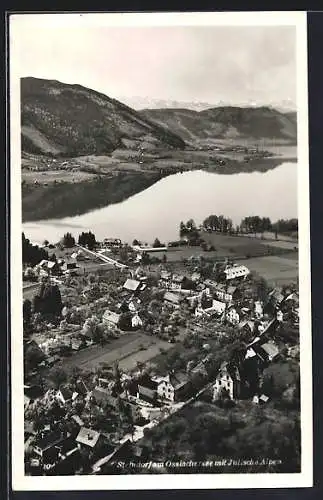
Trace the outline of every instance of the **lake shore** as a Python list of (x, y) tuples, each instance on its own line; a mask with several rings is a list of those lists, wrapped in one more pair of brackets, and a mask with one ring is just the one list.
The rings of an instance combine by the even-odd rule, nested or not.
[(123, 201), (131, 196), (143, 191), (163, 178), (178, 173), (182, 173), (195, 170), (201, 170), (211, 173), (226, 175), (232, 175), (242, 173), (266, 172), (277, 167), (286, 161), (293, 163), (297, 161), (296, 155), (253, 158), (247, 161), (235, 158), (225, 158), (221, 160), (198, 153), (193, 154), (189, 162), (186, 156), (181, 161), (177, 158), (148, 160), (140, 164), (134, 161), (116, 162), (107, 166), (102, 166), (102, 158), (95, 164), (95, 158), (89, 159), (86, 167), (78, 171), (70, 170), (59, 170), (59, 164), (53, 165), (47, 170), (26, 171), (22, 173), (22, 222), (29, 222), (47, 219), (55, 219), (84, 214), (90, 211)]

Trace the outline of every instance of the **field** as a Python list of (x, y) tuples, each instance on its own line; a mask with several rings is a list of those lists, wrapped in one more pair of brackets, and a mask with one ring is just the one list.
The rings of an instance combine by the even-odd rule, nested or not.
[(298, 276), (298, 254), (293, 252), (294, 253), (286, 254), (283, 256), (267, 256), (259, 258), (252, 258), (240, 263), (247, 265), (252, 272), (255, 272), (263, 277), (272, 285), (281, 285), (288, 284), (292, 282), (295, 282)]
[(94, 178), (94, 174), (82, 171), (55, 170), (41, 171), (27, 171), (22, 168), (22, 181), (25, 181), (27, 183), (32, 183), (36, 182), (40, 184), (51, 184), (56, 182), (61, 183), (63, 182), (68, 183), (73, 183), (91, 180)]
[[(216, 255), (220, 257), (255, 257), (268, 256), (273, 250), (272, 246), (276, 249), (288, 250), (288, 249), (292, 250), (299, 245), (298, 243), (293, 241), (276, 241), (244, 236), (232, 236), (223, 234), (202, 232), (202, 236), (207, 242), (215, 247)], [(209, 252), (204, 255), (211, 254), (215, 252)]]
[(111, 365), (117, 360), (121, 369), (130, 370), (136, 367), (137, 362), (145, 362), (157, 356), (160, 352), (160, 348), (169, 349), (173, 346), (167, 342), (144, 334), (136, 331), (136, 333), (124, 334), (117, 339), (113, 340), (106, 346), (93, 346), (77, 353), (76, 353), (69, 358), (65, 358), (62, 363), (62, 366), (68, 368), (74, 366), (78, 366), (83, 369), (91, 369), (96, 367), (102, 363), (106, 363)]

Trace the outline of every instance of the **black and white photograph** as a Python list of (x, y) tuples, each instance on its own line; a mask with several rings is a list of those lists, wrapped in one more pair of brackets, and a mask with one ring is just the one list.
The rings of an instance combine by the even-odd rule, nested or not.
[(299, 487), (312, 486), (312, 400), (310, 262), (306, 12), (70, 14), (48, 13), (9, 15), (9, 75), (10, 97), (12, 462), (14, 489), (44, 490), (61, 489), (125, 489)]

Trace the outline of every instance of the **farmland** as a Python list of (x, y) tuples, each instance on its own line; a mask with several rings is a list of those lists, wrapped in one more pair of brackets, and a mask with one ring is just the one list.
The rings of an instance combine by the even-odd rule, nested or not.
[(259, 258), (254, 258), (248, 259), (247, 264), (249, 269), (266, 279), (271, 285), (284, 285), (296, 280), (298, 276), (298, 254), (294, 252), (283, 256), (267, 256)]

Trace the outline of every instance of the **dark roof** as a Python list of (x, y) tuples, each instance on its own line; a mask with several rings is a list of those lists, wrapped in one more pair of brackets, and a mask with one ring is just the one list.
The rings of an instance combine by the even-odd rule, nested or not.
[(59, 390), (61, 393), (65, 401), (72, 399), (73, 393), (73, 391), (69, 388), (65, 386), (61, 386)]
[(233, 381), (239, 381), (241, 380), (240, 373), (237, 367), (227, 362), (223, 362), (221, 365), (217, 378), (222, 376), (222, 375), (226, 373), (230, 376)]
[(154, 390), (157, 389), (157, 383), (150, 378), (149, 375), (143, 375), (138, 381), (138, 385), (139, 385), (146, 388)]
[(59, 431), (52, 431), (54, 432), (49, 432), (43, 435), (38, 435), (35, 439), (33, 446), (36, 447), (36, 446), (42, 450), (46, 450), (56, 445), (64, 440), (65, 438), (61, 432)]
[(93, 389), (92, 394), (93, 398), (94, 397), (97, 402), (103, 402), (101, 401), (107, 402), (107, 400), (110, 395), (110, 393), (108, 389), (101, 387), (97, 386)]
[(233, 294), (237, 289), (237, 287), (233, 286), (229, 286), (227, 289), (227, 293), (229, 294)]
[(77, 393), (82, 395), (86, 395), (89, 391), (86, 385), (82, 379), (79, 379), (76, 383), (75, 388), (76, 386), (76, 391)]
[(177, 372), (175, 373), (170, 375), (170, 381), (174, 388), (174, 389), (178, 389), (188, 383), (189, 379), (188, 375), (186, 373), (182, 372)]

